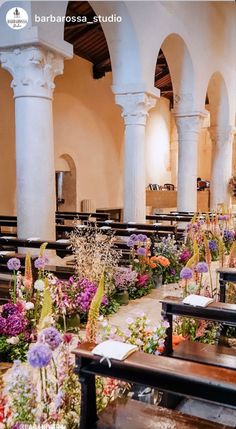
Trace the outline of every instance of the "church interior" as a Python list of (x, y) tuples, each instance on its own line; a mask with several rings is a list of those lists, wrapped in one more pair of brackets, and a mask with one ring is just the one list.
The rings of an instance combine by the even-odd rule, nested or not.
[(236, 47), (236, 6), (234, 1), (104, 0), (90, 1), (6, 0), (0, 3), (0, 289), (0, 429), (199, 429), (236, 429)]

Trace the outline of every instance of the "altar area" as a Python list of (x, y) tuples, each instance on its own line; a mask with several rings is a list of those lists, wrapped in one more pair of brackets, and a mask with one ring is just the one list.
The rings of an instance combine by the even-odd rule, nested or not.
[[(172, 208), (173, 210), (177, 208), (177, 190), (146, 190), (146, 206), (151, 207), (152, 211), (156, 209), (160, 210), (166, 209)], [(208, 190), (197, 191), (197, 211), (204, 213), (210, 211), (210, 191)]]

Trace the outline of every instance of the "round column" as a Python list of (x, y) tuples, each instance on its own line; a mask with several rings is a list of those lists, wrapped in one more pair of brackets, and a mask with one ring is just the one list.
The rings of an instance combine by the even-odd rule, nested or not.
[(116, 103), (122, 107), (123, 111), (122, 115), (124, 119), (125, 125), (124, 162), (124, 221), (127, 222), (131, 221), (144, 223), (146, 219), (146, 206), (145, 183), (145, 129), (148, 112), (154, 106), (156, 102), (155, 98), (145, 93), (136, 93), (134, 94), (128, 94), (116, 95)]
[(213, 146), (212, 169), (210, 188), (211, 196), (211, 209), (216, 210), (218, 204), (222, 204), (226, 207), (229, 207), (231, 203), (231, 197), (229, 191), (229, 180), (232, 174), (232, 148), (233, 132), (232, 127), (220, 128), (215, 126), (209, 128), (209, 130)]
[(38, 237), (43, 240), (55, 240), (55, 211), (56, 207), (55, 194), (54, 142), (53, 137), (53, 125), (52, 98), (54, 86), (53, 80), (55, 76), (63, 72), (63, 61), (62, 57), (42, 47), (31, 46), (14, 49), (3, 53), (1, 57), (2, 66), (12, 74), (13, 80), (11, 85), (14, 91), (15, 107), (16, 147), (17, 206), (18, 232), (18, 238)]
[(178, 162), (177, 207), (177, 211), (197, 211), (197, 172), (198, 150), (199, 135), (201, 130), (202, 125), (203, 115), (199, 113), (193, 114), (175, 114), (176, 124), (178, 132)]

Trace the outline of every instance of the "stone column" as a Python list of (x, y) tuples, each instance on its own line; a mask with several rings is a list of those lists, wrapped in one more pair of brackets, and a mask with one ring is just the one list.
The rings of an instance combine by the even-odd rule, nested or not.
[(214, 210), (217, 208), (217, 204), (224, 204), (227, 208), (231, 203), (231, 197), (229, 191), (229, 180), (232, 174), (232, 152), (233, 130), (230, 126), (224, 128), (220, 128), (217, 126), (211, 126), (209, 130), (213, 148), (212, 155), (212, 170), (210, 186), (211, 200), (211, 209)]
[(178, 132), (178, 163), (177, 198), (177, 207), (178, 211), (197, 211), (197, 174), (198, 152), (198, 143), (204, 115), (200, 112), (192, 113), (174, 113)]
[(43, 240), (55, 240), (55, 180), (54, 157), (52, 100), (55, 76), (63, 73), (63, 57), (41, 46), (21, 46), (1, 53), (2, 67), (10, 72), (13, 77), (11, 85), (14, 91), (15, 107), (16, 142), (16, 161), (17, 195), (18, 238), (39, 237)]
[(132, 93), (116, 95), (116, 103), (121, 106), (123, 110), (122, 115), (124, 119), (125, 125), (124, 168), (124, 221), (145, 222), (146, 214), (145, 176), (145, 129), (148, 112), (151, 108), (155, 106), (156, 100), (153, 96), (143, 93)]

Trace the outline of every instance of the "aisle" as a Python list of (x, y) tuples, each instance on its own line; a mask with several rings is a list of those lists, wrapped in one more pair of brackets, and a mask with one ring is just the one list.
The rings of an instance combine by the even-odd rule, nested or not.
[(146, 313), (153, 324), (160, 321), (161, 315), (161, 305), (159, 302), (160, 299), (165, 297), (169, 295), (174, 296), (181, 296), (181, 290), (177, 284), (169, 284), (167, 285), (163, 285), (157, 289), (153, 289), (150, 294), (139, 299), (129, 301), (129, 304), (125, 306), (121, 306), (117, 313), (108, 317), (112, 325), (117, 326), (124, 328), (126, 327), (126, 319), (129, 317), (134, 318), (138, 316), (142, 313)]

